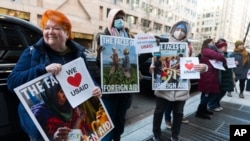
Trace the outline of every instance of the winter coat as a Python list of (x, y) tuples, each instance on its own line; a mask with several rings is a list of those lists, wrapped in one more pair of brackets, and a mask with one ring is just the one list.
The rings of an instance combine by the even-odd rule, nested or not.
[(47, 44), (46, 45), (43, 38), (33, 45), (34, 49), (26, 48), (22, 54), (11, 74), (9, 75), (7, 83), (8, 83), (8, 87), (10, 91), (13, 91), (13, 89), (33, 79), (46, 73), (45, 66), (52, 63), (57, 63), (64, 64), (75, 59), (79, 57), (83, 58), (86, 64), (87, 64), (86, 58), (84, 54), (85, 48), (79, 44), (73, 41), (67, 41), (66, 45), (70, 47), (72, 52), (62, 57), (57, 53), (51, 49), (50, 48)]
[(218, 93), (220, 92), (219, 81), (219, 70), (213, 67), (209, 60), (214, 60), (221, 61), (224, 65), (226, 64), (226, 60), (223, 54), (219, 52), (208, 47), (205, 48), (204, 47), (201, 51), (200, 63), (203, 63), (207, 65), (208, 67), (208, 68), (207, 72), (205, 72), (201, 73), (200, 78), (198, 81), (198, 90), (202, 92), (209, 93)]
[[(173, 42), (186, 42), (187, 40), (187, 38), (191, 31), (191, 27), (190, 24), (184, 21), (180, 21), (173, 25), (171, 29), (170, 30), (171, 38), (170, 36), (170, 41)], [(189, 92), (189, 91), (191, 87), (190, 82), (188, 79), (188, 83), (189, 89), (187, 90), (156, 90), (154, 94), (156, 95), (154, 96), (160, 97), (166, 99), (170, 101), (184, 101), (188, 99), (190, 97)], [(185, 23), (185, 24), (187, 28), (186, 38), (182, 39), (184, 40), (179, 41), (173, 38), (174, 30), (175, 32), (176, 26), (181, 22)]]
[[(221, 70), (220, 69), (219, 74), (220, 90), (225, 92), (226, 91), (233, 91), (234, 89), (234, 83), (233, 74), (233, 70), (230, 68), (225, 67), (225, 70)], [(227, 51), (226, 53), (225, 51), (224, 55), (227, 59), (229, 57)]]
[(230, 56), (230, 57), (234, 57), (236, 59), (234, 60), (238, 62), (238, 66), (237, 64), (236, 68), (233, 69), (235, 75), (235, 79), (237, 80), (242, 79), (247, 79), (247, 74), (248, 70), (250, 67), (250, 62), (249, 62), (245, 65), (243, 67), (243, 59), (242, 55), (238, 52), (233, 52)]
[[(46, 73), (45, 66), (46, 66), (52, 63), (57, 63), (64, 64), (69, 62), (76, 58), (81, 57), (83, 58), (87, 67), (87, 63), (86, 58), (84, 54), (85, 48), (79, 44), (73, 41), (69, 40), (66, 43), (67, 46), (70, 47), (70, 52), (64, 55), (63, 56), (54, 51), (45, 43), (43, 38), (40, 39), (40, 40), (31, 47), (26, 48), (20, 57), (15, 67), (12, 72), (9, 76), (7, 80), (7, 85), (9, 90), (11, 91), (15, 88), (42, 75)], [(18, 111), (20, 122), (23, 128), (26, 133), (33, 137), (39, 138), (40, 135), (32, 120), (26, 111), (23, 105), (19, 103)]]

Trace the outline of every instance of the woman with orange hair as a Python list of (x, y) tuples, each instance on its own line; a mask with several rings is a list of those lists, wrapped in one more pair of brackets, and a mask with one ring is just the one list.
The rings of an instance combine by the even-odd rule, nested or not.
[[(84, 54), (85, 48), (76, 42), (72, 41), (73, 37), (71, 31), (72, 26), (70, 20), (62, 13), (58, 11), (52, 10), (46, 10), (42, 16), (41, 25), (43, 32), (43, 37), (32, 46), (27, 48), (20, 57), (15, 67), (12, 72), (9, 76), (7, 81), (9, 90), (11, 91), (15, 88), (46, 73), (51, 73), (56, 76), (62, 69), (62, 65), (71, 61), (81, 56), (87, 64), (86, 57)], [(33, 140), (42, 140), (41, 136), (32, 120), (26, 111), (22, 104), (19, 104), (18, 111), (19, 116), (21, 125), (23, 129), (29, 136)], [(101, 90), (97, 85), (92, 92), (93, 96), (101, 97)], [(59, 134), (55, 136), (61, 140), (66, 140), (66, 136), (60, 136), (63, 134)], [(64, 130), (63, 133), (68, 133), (70, 130)]]

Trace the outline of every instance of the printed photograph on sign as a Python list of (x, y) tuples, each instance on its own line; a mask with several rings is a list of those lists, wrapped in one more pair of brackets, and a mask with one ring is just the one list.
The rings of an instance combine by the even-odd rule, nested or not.
[(47, 141), (54, 140), (54, 137), (61, 133), (60, 132), (59, 128), (66, 127), (71, 129), (71, 132), (69, 132), (67, 141), (77, 141), (89, 140), (98, 141), (114, 128), (113, 124), (109, 116), (103, 103), (100, 99), (96, 97), (92, 97), (82, 103), (75, 108), (72, 107), (67, 99), (63, 90), (60, 84), (56, 78), (51, 74), (45, 74), (14, 89), (15, 92), (20, 100), (24, 106), (29, 115), (32, 119), (43, 138)]
[(153, 55), (152, 61), (154, 65), (154, 68), (152, 80), (152, 89), (155, 90), (187, 90), (188, 88), (188, 80), (186, 79), (181, 79), (180, 76), (180, 58), (185, 57), (187, 56), (188, 46), (187, 48), (187, 43), (177, 42), (169, 42), (167, 43), (161, 43), (160, 46), (160, 52), (155, 52)]
[(139, 92), (139, 79), (138, 56), (136, 52), (136, 49), (134, 45), (134, 40), (135, 39), (110, 36), (101, 35), (100, 38), (101, 44), (104, 48), (101, 53), (101, 82), (102, 90), (103, 94), (120, 93), (124, 93)]

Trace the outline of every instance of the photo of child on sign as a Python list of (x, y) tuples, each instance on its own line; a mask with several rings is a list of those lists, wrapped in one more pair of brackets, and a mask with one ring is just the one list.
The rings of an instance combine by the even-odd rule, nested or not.
[(152, 89), (155, 90), (187, 90), (188, 88), (188, 83), (187, 79), (181, 79), (180, 64), (180, 59), (186, 56), (187, 56), (187, 49), (188, 51), (187, 43), (173, 42), (169, 42), (167, 43), (160, 43), (160, 52), (157, 52), (153, 53), (153, 57), (154, 69), (152, 80)]
[(81, 141), (86, 140), (91, 140), (95, 141), (99, 140), (112, 130), (114, 126), (107, 112), (105, 107), (100, 99), (96, 97), (92, 97), (77, 106), (78, 107), (73, 108), (66, 97), (67, 93), (64, 92), (58, 80), (53, 75), (48, 73), (37, 78), (14, 89), (20, 100), (24, 106), (26, 110), (32, 119), (45, 141), (53, 140), (66, 131), (68, 137), (67, 141), (73, 141), (77, 140)]
[(111, 36), (100, 35), (100, 40), (101, 46), (105, 47), (101, 53), (101, 75), (102, 77), (101, 82), (102, 90), (103, 94), (118, 93), (124, 93), (139, 92), (139, 76), (138, 72), (139, 69), (137, 63), (138, 65), (138, 56), (136, 53), (136, 49), (134, 45), (134, 39)]

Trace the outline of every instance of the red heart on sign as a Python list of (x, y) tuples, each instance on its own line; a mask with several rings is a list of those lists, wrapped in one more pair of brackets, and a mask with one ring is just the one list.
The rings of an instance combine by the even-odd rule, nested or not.
[(192, 63), (186, 63), (185, 66), (188, 70), (191, 70), (193, 68), (194, 64)]
[(67, 78), (67, 82), (71, 85), (77, 87), (80, 85), (82, 77), (80, 73), (76, 73), (75, 76), (70, 76)]

